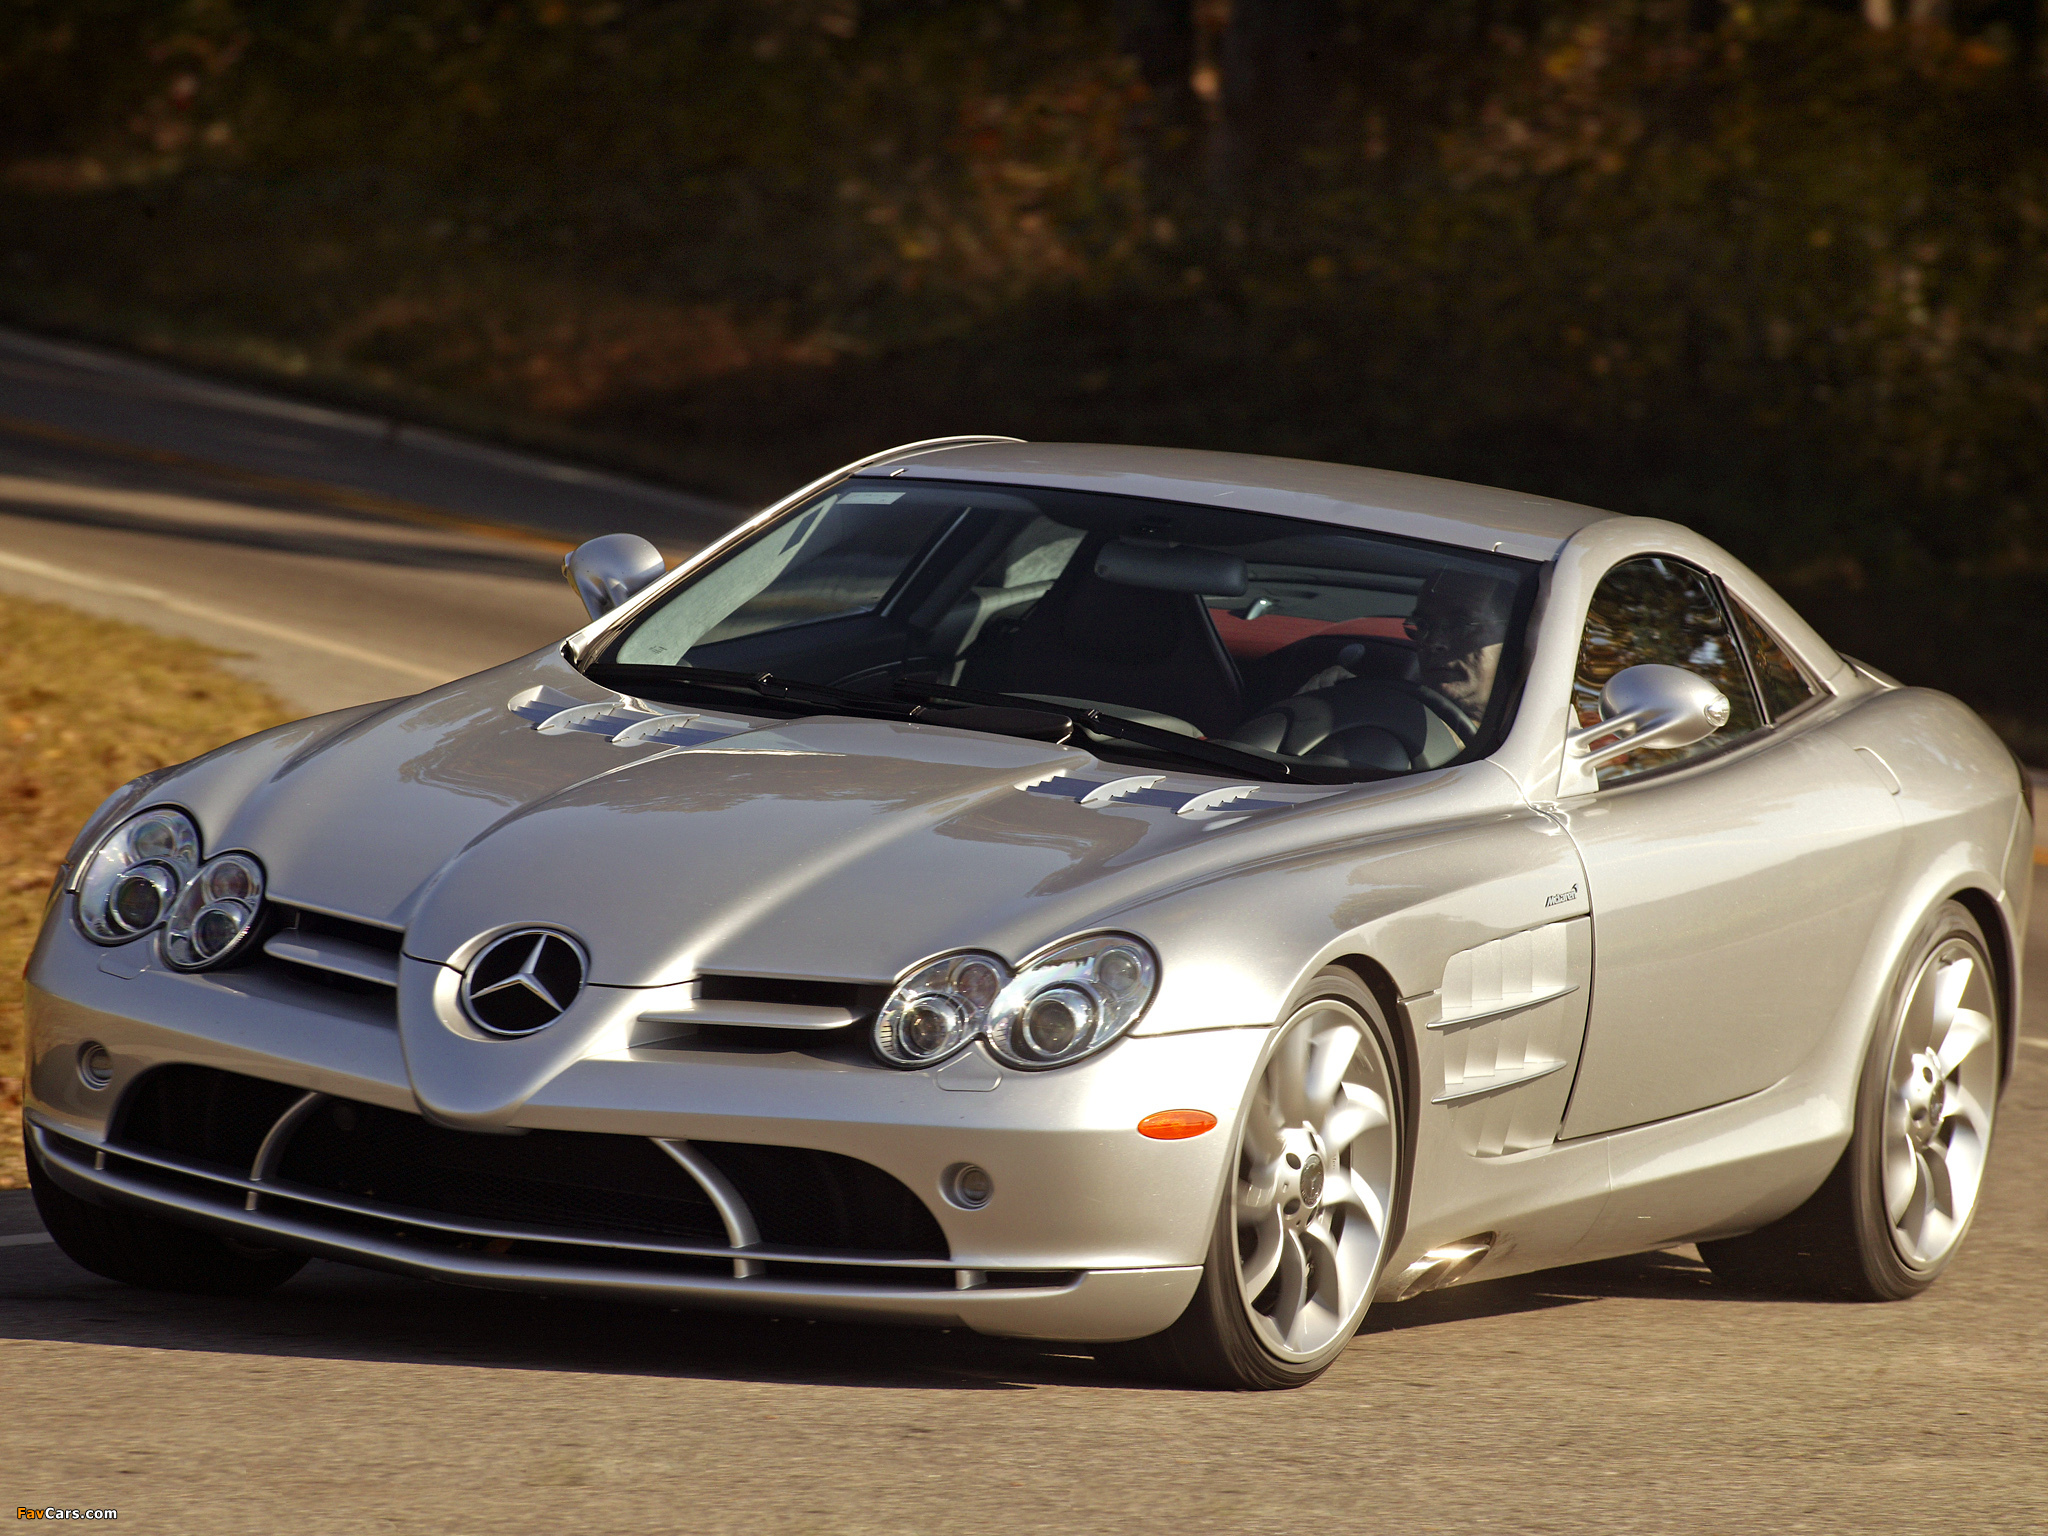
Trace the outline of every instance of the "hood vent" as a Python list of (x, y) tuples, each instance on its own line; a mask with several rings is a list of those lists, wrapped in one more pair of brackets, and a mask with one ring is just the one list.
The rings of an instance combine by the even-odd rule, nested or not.
[[(685, 711), (618, 693), (605, 700), (583, 700), (544, 685), (524, 690), (508, 699), (507, 710), (527, 721), (542, 735), (598, 734), (619, 747), (687, 748), (761, 728), (757, 722)], [(1254, 814), (1290, 809), (1336, 794), (1342, 786), (1323, 788), (1245, 784), (1220, 787), (1200, 782), (1177, 787), (1158, 774), (1096, 779), (1053, 773), (1017, 784), (1025, 792), (1071, 800), (1087, 807), (1142, 807), (1164, 810), (1191, 821), (1227, 825)]]
[(671, 748), (695, 746), (757, 728), (756, 722), (675, 710), (660, 704), (619, 694), (600, 701), (583, 700), (543, 685), (524, 690), (507, 701), (508, 711), (530, 722), (541, 735), (591, 734), (605, 737), (615, 746)]
[(1166, 784), (1164, 775), (1139, 775), (1100, 780), (1063, 775), (1053, 775), (1018, 785), (1024, 792), (1071, 800), (1088, 807), (1125, 806), (1162, 808), (1188, 820), (1221, 824), (1262, 812), (1291, 809), (1338, 793), (1337, 788), (1311, 790), (1263, 785), (1176, 788)]

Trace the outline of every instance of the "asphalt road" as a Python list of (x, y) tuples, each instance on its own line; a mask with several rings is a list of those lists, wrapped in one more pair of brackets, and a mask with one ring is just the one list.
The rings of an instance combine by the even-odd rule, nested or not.
[[(1686, 1250), (1456, 1289), (1379, 1310), (1330, 1375), (1303, 1393), (1251, 1396), (1178, 1393), (1120, 1379), (1084, 1353), (942, 1334), (740, 1319), (458, 1291), (316, 1263), (272, 1297), (226, 1301), (155, 1295), (97, 1281), (41, 1239), (26, 1194), (0, 1194), (0, 1373), (12, 1409), (0, 1443), (0, 1506), (118, 1509), (117, 1530), (201, 1532), (1061, 1532), (1940, 1532), (2040, 1531), (2048, 1522), (2048, 1031), (2036, 1025), (2003, 1103), (1985, 1203), (1969, 1245), (1940, 1285), (1908, 1305), (1862, 1306), (1753, 1299), (1718, 1287)], [(541, 642), (573, 624), (576, 609), (538, 544), (364, 510), (320, 488), (321, 453), (309, 450), (297, 492), (257, 488), (227, 441), (204, 466), (137, 457), (140, 428), (85, 406), (72, 440), (1, 430), (0, 549), (14, 578), (68, 601), (103, 603), (167, 627), (241, 616), (319, 642), (296, 651), (254, 629), (237, 632), (297, 697), (417, 686), (406, 667), (454, 673)], [(2048, 1021), (2048, 889), (2037, 891), (2028, 1016)], [(598, 526), (543, 518), (560, 487), (536, 472), (536, 513), (522, 520), (546, 536)], [(0, 417), (10, 412), (12, 356), (0, 343)], [(425, 496), (418, 482), (385, 481), (379, 496)], [(36, 564), (101, 584), (64, 587)], [(168, 604), (105, 589), (145, 585)], [(116, 496), (187, 497), (200, 508)], [(46, 487), (10, 500), (20, 478)]]
[(539, 647), (581, 625), (582, 609), (560, 576), (561, 555), (577, 541), (608, 531), (638, 532), (678, 558), (730, 526), (742, 509), (335, 411), (231, 389), (101, 353), (0, 332), (0, 589), (192, 636), (237, 654), (229, 665), (272, 686), (289, 704), (308, 713), (415, 691)]

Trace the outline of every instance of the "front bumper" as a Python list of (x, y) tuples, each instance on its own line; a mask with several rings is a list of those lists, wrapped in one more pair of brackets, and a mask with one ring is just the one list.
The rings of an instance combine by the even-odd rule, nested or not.
[[(1015, 1274), (1015, 1278), (925, 1261), (846, 1261), (846, 1255), (777, 1256), (780, 1250), (643, 1247), (648, 1257), (694, 1258), (751, 1264), (878, 1272), (894, 1269), (928, 1283), (822, 1281), (787, 1275), (731, 1275), (631, 1270), (444, 1246), (417, 1240), (418, 1224), (383, 1235), (337, 1228), (320, 1220), (233, 1205), (235, 1198), (281, 1198), (274, 1187), (213, 1178), (214, 1189), (173, 1189), (136, 1174), (129, 1155), (111, 1154), (32, 1122), (27, 1129), (32, 1154), (51, 1178), (81, 1198), (129, 1208), (250, 1242), (443, 1282), (480, 1287), (889, 1323), (968, 1328), (991, 1335), (1096, 1342), (1138, 1337), (1167, 1326), (1185, 1309), (1201, 1273), (1199, 1266)], [(469, 1237), (550, 1246), (533, 1228), (468, 1224)], [(282, 1199), (303, 1210), (303, 1191), (285, 1190)], [(951, 1289), (929, 1284), (941, 1274)]]
[[(48, 926), (30, 967), (28, 1111), (30, 1149), (51, 1177), (82, 1197), (322, 1257), (460, 1284), (976, 1329), (991, 1334), (1086, 1341), (1140, 1337), (1170, 1325), (1191, 1298), (1208, 1244), (1241, 1099), (1265, 1038), (1257, 1028), (1132, 1038), (1080, 1067), (1045, 1073), (1003, 1072), (997, 1086), (962, 1089), (942, 1072), (898, 1072), (839, 1053), (607, 1047), (625, 1032), (593, 1027), (589, 1047), (502, 1117), (498, 1133), (536, 1130), (810, 1149), (860, 1160), (896, 1178), (928, 1208), (945, 1236), (943, 1258), (591, 1234), (529, 1221), (448, 1219), (246, 1174), (122, 1141), (116, 1109), (134, 1083), (157, 1067), (189, 1064), (416, 1116), (421, 1108), (391, 1005), (299, 983), (259, 967), (195, 977), (156, 967), (143, 943), (112, 952), (88, 944), (60, 918)], [(1216, 1113), (1218, 1129), (1187, 1142), (1152, 1142), (1134, 1132), (1145, 1113), (1186, 1106)], [(966, 1162), (988, 1170), (996, 1193), (982, 1209), (964, 1210), (946, 1199), (949, 1171)], [(113, 1070), (105, 1087), (90, 1086), (78, 1064), (88, 1044), (103, 1046)], [(605, 1007), (636, 1008), (627, 989), (589, 989)]]

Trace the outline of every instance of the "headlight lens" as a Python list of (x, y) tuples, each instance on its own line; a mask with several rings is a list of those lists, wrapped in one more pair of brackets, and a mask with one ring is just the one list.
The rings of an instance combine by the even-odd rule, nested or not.
[(163, 945), (166, 960), (176, 968), (194, 970), (221, 963), (239, 949), (256, 927), (264, 889), (264, 875), (260, 864), (248, 854), (231, 853), (218, 856), (204, 865), (177, 898), (166, 923)]
[(877, 1051), (886, 1059), (901, 1066), (922, 1066), (937, 1062), (961, 1050), (986, 1029), (990, 1008), (1008, 977), (1007, 966), (992, 956), (971, 952), (931, 961), (898, 984), (876, 1019), (874, 1038)]
[(896, 1066), (917, 1067), (940, 1063), (983, 1037), (994, 1055), (1011, 1066), (1036, 1069), (1066, 1065), (1101, 1050), (1130, 1029), (1142, 1015), (1156, 986), (1157, 962), (1148, 945), (1127, 935), (1105, 934), (1069, 942), (1044, 953), (1013, 976), (1001, 959), (973, 951), (931, 960), (898, 984), (877, 1017), (873, 1036), (878, 1054)]
[(1014, 1066), (1032, 1068), (1063, 1065), (1098, 1051), (1125, 1033), (1141, 1017), (1156, 985), (1157, 963), (1148, 946), (1126, 935), (1100, 935), (1062, 945), (1031, 962), (1002, 990), (991, 1009), (987, 1037), (992, 1054)]
[(101, 840), (88, 859), (79, 881), (79, 918), (89, 937), (106, 944), (124, 943), (152, 930), (162, 921), (199, 868), (200, 846), (197, 829), (183, 812), (160, 806), (130, 818)]

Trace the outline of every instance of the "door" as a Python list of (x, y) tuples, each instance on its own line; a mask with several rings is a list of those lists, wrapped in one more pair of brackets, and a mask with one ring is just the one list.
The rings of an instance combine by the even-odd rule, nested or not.
[[(1777, 1082), (1818, 1044), (1863, 954), (1898, 851), (1900, 820), (1890, 793), (1850, 750), (1824, 729), (1803, 728), (1798, 718), (1815, 689), (1744, 609), (1731, 626), (1726, 596), (1706, 574), (1670, 558), (1627, 561), (1607, 574), (1593, 597), (1582, 642), (1575, 698), (1583, 724), (1594, 723), (1600, 687), (1620, 668), (1649, 661), (1684, 667), (1714, 682), (1732, 703), (1729, 724), (1693, 747), (1633, 754), (1600, 770), (1598, 791), (1560, 805), (1587, 871), (1594, 940), (1594, 983), (1583, 1054), (1560, 1135), (1568, 1139), (1648, 1123), (1743, 1097)], [(1764, 674), (1775, 717), (1754, 684)]]

